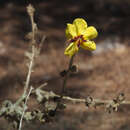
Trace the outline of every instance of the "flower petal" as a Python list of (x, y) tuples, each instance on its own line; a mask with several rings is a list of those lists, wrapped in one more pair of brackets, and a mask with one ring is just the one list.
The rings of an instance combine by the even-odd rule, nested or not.
[(83, 49), (92, 51), (96, 49), (96, 45), (94, 41), (86, 41), (88, 42), (84, 42), (80, 45)]
[(98, 33), (95, 27), (91, 26), (87, 28), (85, 33), (84, 34), (85, 39), (93, 39), (97, 37)]
[(74, 25), (72, 24), (67, 24), (67, 27), (65, 32), (66, 34), (67, 39), (70, 39), (75, 37), (76, 35), (76, 29)]
[(73, 25), (75, 25), (77, 33), (77, 35), (84, 35), (84, 33), (85, 33), (87, 28), (87, 24), (85, 20), (81, 18), (78, 18), (73, 21)]
[(78, 53), (79, 48), (78, 47), (75, 43), (71, 43), (65, 50), (64, 54), (69, 56), (72, 57), (77, 51)]

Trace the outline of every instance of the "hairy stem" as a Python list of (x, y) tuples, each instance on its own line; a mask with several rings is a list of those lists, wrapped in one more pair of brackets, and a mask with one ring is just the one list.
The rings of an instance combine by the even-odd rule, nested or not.
[(24, 101), (23, 100), (26, 96), (27, 95), (27, 91), (29, 87), (30, 80), (33, 66), (34, 62), (35, 52), (34, 54), (34, 49), (35, 49), (33, 45), (32, 48), (32, 54), (31, 59), (29, 65), (28, 69), (29, 67), (28, 72), (25, 83), (23, 95), (18, 99), (20, 100), (16, 100), (18, 101), (14, 104), (17, 105), (18, 105), (22, 102), (20, 101)]
[(32, 54), (29, 66), (28, 74), (27, 75), (25, 84), (24, 91), (23, 95), (26, 95), (27, 91), (27, 90), (29, 87), (30, 80), (33, 66), (34, 62), (35, 54), (34, 50), (35, 52), (35, 48), (36, 47), (32, 46)]
[(71, 68), (73, 64), (73, 60), (75, 55), (73, 55), (70, 60), (69, 63), (68, 70), (67, 68), (66, 74), (63, 80), (62, 88), (60, 96), (60, 99), (58, 103), (57, 104), (57, 108), (56, 106), (55, 112), (56, 112), (61, 102), (64, 95), (65, 88), (67, 84), (68, 79), (70, 74)]
[(33, 89), (32, 87), (31, 87), (25, 101), (24, 107), (20, 121), (19, 128), (18, 130), (21, 130), (22, 126), (22, 123), (25, 112), (26, 108), (27, 102), (31, 93)]
[(27, 95), (27, 91), (29, 87), (30, 80), (33, 67), (35, 56), (35, 47), (36, 49), (35, 44), (35, 31), (36, 25), (34, 21), (34, 9), (30, 4), (27, 8), (28, 14), (30, 17), (30, 19), (32, 27), (32, 42), (31, 40), (32, 44), (31, 57), (29, 59), (30, 61), (28, 67), (28, 71), (25, 83), (23, 95), (21, 96), (19, 100), (18, 99), (16, 103), (14, 104), (17, 105), (18, 105), (22, 102), (20, 101), (24, 101), (23, 100), (26, 96)]
[(64, 78), (62, 88), (61, 95), (61, 97), (62, 99), (65, 89), (69, 76), (71, 68), (73, 64), (74, 56), (76, 55), (73, 55), (70, 60), (69, 63), (68, 70), (67, 68), (67, 73)]

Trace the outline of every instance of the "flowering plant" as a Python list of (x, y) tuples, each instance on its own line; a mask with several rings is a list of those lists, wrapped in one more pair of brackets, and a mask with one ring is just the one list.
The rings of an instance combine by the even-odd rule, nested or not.
[(78, 51), (80, 47), (84, 49), (92, 51), (96, 49), (96, 45), (94, 41), (91, 41), (91, 39), (93, 39), (97, 37), (98, 33), (95, 27), (91, 26), (89, 26), (88, 28), (87, 23), (84, 19), (80, 18), (76, 18), (73, 22), (73, 24), (69, 24), (68, 22), (66, 30), (66, 36), (70, 44), (69, 45), (65, 50), (64, 54), (69, 56), (72, 57), (77, 51), (78, 53)]

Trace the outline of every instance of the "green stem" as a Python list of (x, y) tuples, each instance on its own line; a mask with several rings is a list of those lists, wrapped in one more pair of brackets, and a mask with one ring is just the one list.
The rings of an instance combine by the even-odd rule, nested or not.
[(59, 101), (57, 104), (55, 111), (56, 112), (61, 102), (64, 95), (65, 88), (67, 83), (67, 81), (69, 77), (70, 71), (73, 64), (73, 60), (75, 55), (73, 55), (70, 60), (69, 63), (69, 64), (66, 75), (65, 76), (63, 81), (62, 88), (60, 96)]
[(61, 92), (61, 98), (62, 98), (64, 93), (67, 82), (70, 72), (71, 68), (73, 64), (74, 56), (76, 55), (73, 55), (70, 60), (69, 63), (68, 70), (67, 68), (67, 73), (64, 78)]

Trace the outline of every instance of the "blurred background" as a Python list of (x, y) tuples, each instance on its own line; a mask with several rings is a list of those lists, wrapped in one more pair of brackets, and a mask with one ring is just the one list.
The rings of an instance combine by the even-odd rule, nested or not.
[[(126, 95), (126, 100), (130, 100), (130, 79), (129, 81), (130, 73), (130, 49), (129, 45), (130, 39), (130, 0), (56, 0), (5, 0), (0, 0), (0, 100), (1, 102), (6, 99), (10, 99), (14, 101), (22, 94), (25, 79), (27, 74), (26, 59), (24, 54), (29, 48), (29, 44), (25, 37), (27, 33), (31, 31), (31, 25), (30, 20), (26, 12), (26, 6), (30, 3), (36, 8), (35, 21), (42, 34), (47, 37), (43, 45), (40, 56), (36, 61), (34, 72), (32, 76), (31, 83), (34, 87), (38, 87), (41, 84), (47, 82), (48, 86), (44, 89), (51, 90), (58, 94), (61, 90), (62, 79), (59, 76), (60, 71), (66, 68), (69, 61), (68, 57), (64, 56), (64, 50), (66, 46), (65, 40), (66, 42), (65, 33), (66, 23), (71, 23), (76, 17), (84, 18), (90, 26), (95, 26), (99, 32), (99, 36), (95, 40), (97, 47), (96, 51), (91, 53), (83, 50), (77, 54), (74, 62), (78, 67), (79, 71), (76, 75), (72, 75), (69, 80), (66, 88), (65, 95), (77, 98), (85, 98), (89, 95), (95, 98), (104, 99), (112, 99), (122, 92)], [(63, 130), (130, 130), (130, 105), (122, 105), (117, 112), (110, 114), (106, 113), (104, 107), (86, 109), (85, 105), (81, 104), (68, 104), (67, 109), (57, 115), (52, 123), (50, 123), (43, 125), (37, 123), (29, 124), (25, 124), (23, 130)], [(0, 130), (6, 130), (9, 126), (7, 122), (2, 118), (0, 121)]]

